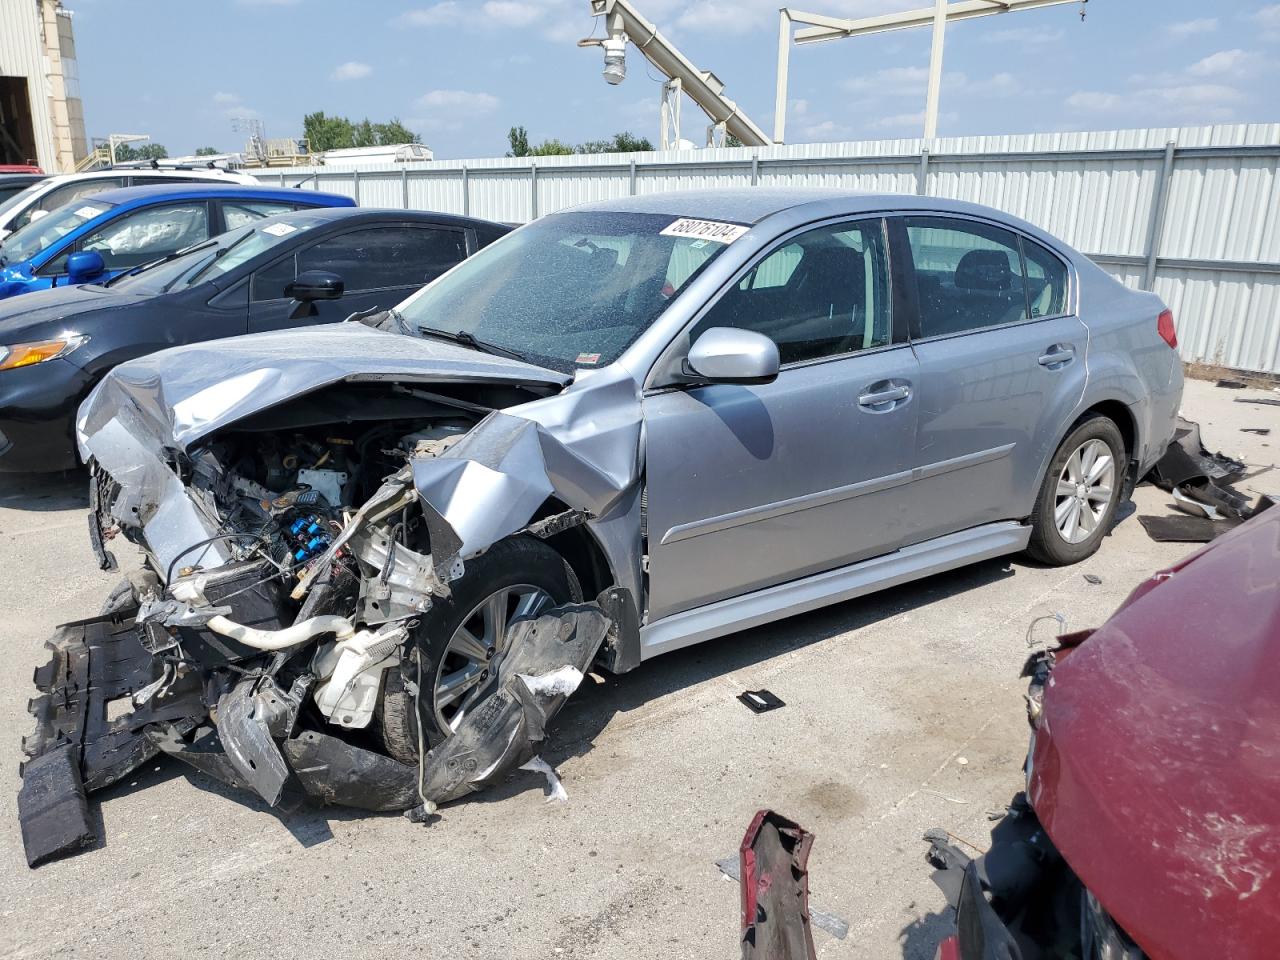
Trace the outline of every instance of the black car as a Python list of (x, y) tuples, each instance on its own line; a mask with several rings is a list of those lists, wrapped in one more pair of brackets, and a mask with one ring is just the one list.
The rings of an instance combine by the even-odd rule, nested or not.
[(116, 364), (172, 346), (280, 328), (341, 321), (354, 312), (390, 307), (512, 228), (478, 219), (422, 212), (329, 207), (267, 217), (101, 284), (41, 290), (0, 304), (0, 472), (31, 472), (70, 469), (79, 463), (74, 438), (75, 413), (92, 386)]

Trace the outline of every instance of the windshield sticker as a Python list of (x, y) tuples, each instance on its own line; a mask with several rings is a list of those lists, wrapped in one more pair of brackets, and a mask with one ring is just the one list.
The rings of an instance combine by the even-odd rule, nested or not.
[(579, 365), (595, 365), (599, 363), (601, 359), (601, 353), (581, 353), (575, 358), (575, 363)]
[(75, 211), (75, 216), (85, 220), (93, 219), (103, 213), (105, 208), (99, 208), (87, 205), (80, 208)]
[(276, 223), (262, 228), (262, 232), (278, 237), (283, 237), (288, 235), (297, 230), (296, 226), (284, 223)]
[(731, 243), (747, 232), (750, 227), (736, 224), (685, 218), (680, 218), (659, 232), (662, 236), (682, 237), (725, 244)]

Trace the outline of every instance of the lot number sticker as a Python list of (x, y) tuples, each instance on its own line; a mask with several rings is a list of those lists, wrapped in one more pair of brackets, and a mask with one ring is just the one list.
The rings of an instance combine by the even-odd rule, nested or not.
[(262, 232), (278, 237), (287, 236), (298, 229), (292, 225), (283, 223), (277, 223), (263, 228)]
[(727, 244), (731, 243), (747, 232), (750, 227), (736, 224), (685, 218), (680, 218), (659, 232), (664, 236), (681, 237)]

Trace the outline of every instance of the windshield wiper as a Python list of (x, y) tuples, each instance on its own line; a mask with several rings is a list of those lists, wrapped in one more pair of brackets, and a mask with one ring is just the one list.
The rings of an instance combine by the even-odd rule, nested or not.
[[(416, 326), (412, 328), (415, 333), (457, 343), (478, 351), (524, 362), (528, 362), (524, 355), (516, 351), (477, 338), (472, 334), (466, 331), (457, 331), (453, 332), (431, 327)], [(392, 311), (401, 325), (406, 322), (398, 312)]]
[(218, 238), (213, 238), (142, 264), (121, 273), (107, 281), (103, 286), (109, 286), (124, 278), (129, 277), (156, 266), (166, 263), (183, 256), (215, 245), (220, 242)]

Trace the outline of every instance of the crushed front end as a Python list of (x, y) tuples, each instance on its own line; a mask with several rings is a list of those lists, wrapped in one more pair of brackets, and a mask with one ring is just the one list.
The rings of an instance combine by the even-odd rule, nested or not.
[[(553, 393), (551, 385), (451, 383), (422, 388), (380, 380), (331, 379), (316, 390), (293, 384), (280, 404), (265, 396), (247, 407), (242, 389), (211, 382), (198, 413), (191, 399), (167, 400), (146, 378), (111, 375), (81, 410), (80, 441), (91, 470), (90, 540), (104, 569), (114, 565), (112, 550), (123, 538), (141, 547), (147, 561), (112, 596), (101, 617), (63, 626), (50, 643), (53, 659), (36, 672), (35, 733), (26, 739), (19, 812), (30, 866), (75, 850), (95, 840), (85, 798), (161, 752), (276, 806), (307, 798), (372, 810), (411, 810), (421, 818), (443, 803), (483, 788), (536, 755), (549, 723), (606, 644), (617, 648), (619, 625), (635, 624), (634, 603), (626, 589), (610, 583), (599, 597), (587, 597), (567, 564), (534, 599), (507, 589), (496, 638), (449, 613), (455, 590), (513, 553), (555, 557), (543, 544), (592, 520), (622, 491), (551, 438), (540, 424), (498, 409)], [(478, 640), (470, 661), (439, 640), (442, 629)], [(208, 392), (220, 390), (233, 411), (212, 427)], [(574, 480), (562, 498), (561, 477)]]

